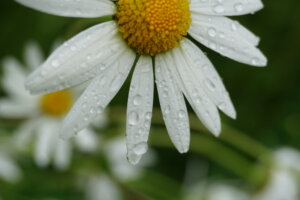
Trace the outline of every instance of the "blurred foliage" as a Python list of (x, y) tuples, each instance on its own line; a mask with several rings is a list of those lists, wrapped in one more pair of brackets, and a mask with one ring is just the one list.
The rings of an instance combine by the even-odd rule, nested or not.
[[(259, 47), (269, 60), (267, 68), (257, 68), (244, 65), (221, 56), (206, 48), (201, 46), (215, 66), (222, 78), (232, 98), (238, 114), (237, 120), (232, 120), (222, 115), (222, 121), (240, 131), (271, 149), (287, 145), (300, 149), (300, 58), (300, 22), (300, 0), (264, 0), (265, 8), (254, 15), (249, 15), (233, 18), (238, 20), (261, 38)], [(198, 132), (192, 135), (192, 148), (189, 154), (179, 155), (174, 148), (162, 148), (159, 144), (160, 139), (155, 143), (155, 139), (166, 136), (167, 134), (163, 125), (153, 125), (151, 135), (151, 143), (158, 152), (159, 161), (139, 182), (132, 182), (123, 187), (129, 199), (140, 194), (148, 196), (152, 199), (178, 199), (180, 185), (184, 179), (186, 164), (190, 157), (195, 157), (205, 163), (209, 164), (209, 176), (221, 178), (235, 178), (249, 170), (241, 164), (252, 159), (241, 153), (236, 153), (235, 148), (242, 149), (243, 145), (239, 147), (233, 144), (239, 144), (239, 140), (230, 142), (230, 138), (216, 139)], [(11, 0), (0, 0), (0, 60), (10, 54), (22, 60), (24, 45), (30, 40), (36, 40), (41, 46), (47, 56), (53, 43), (57, 39), (67, 39), (81, 29), (77, 19), (58, 17), (41, 13), (19, 5)], [(50, 169), (38, 169), (26, 156), (18, 159), (26, 164), (22, 168), (26, 171), (24, 182), (14, 186), (0, 182), (0, 193), (8, 199), (41, 199), (47, 195), (58, 198), (69, 199), (82, 199), (82, 193), (76, 192), (75, 186), (76, 181), (74, 176), (77, 172), (60, 173)], [(126, 106), (130, 77), (111, 104), (113, 106)], [(226, 162), (237, 162), (237, 167), (241, 167), (239, 174), (232, 173), (230, 169), (226, 168)], [(0, 121), (0, 134), (9, 134), (11, 127), (6, 122)], [(214, 161), (209, 154), (214, 151), (219, 151), (212, 156), (217, 156)], [(155, 95), (155, 106), (159, 107), (156, 93)], [(106, 164), (99, 157), (99, 166)], [(214, 143), (219, 149), (210, 149)], [(252, 146), (244, 147), (245, 151)], [(198, 147), (201, 155), (196, 152)], [(5, 95), (1, 89), (0, 95)], [(8, 192), (13, 189), (15, 193)], [(74, 163), (80, 163), (75, 159)], [(232, 153), (232, 156), (225, 156)]]

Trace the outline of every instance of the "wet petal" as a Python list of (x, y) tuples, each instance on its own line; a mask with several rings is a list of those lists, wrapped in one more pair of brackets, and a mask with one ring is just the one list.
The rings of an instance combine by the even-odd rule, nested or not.
[(141, 160), (142, 155), (146, 153), (148, 148), (147, 143), (150, 129), (152, 113), (153, 101), (154, 81), (152, 65), (152, 60), (150, 56), (141, 56), (139, 59), (134, 71), (131, 83), (128, 100), (127, 109), (126, 141), (127, 143), (127, 155), (128, 159), (131, 164), (136, 164)]
[(181, 42), (181, 46), (183, 54), (188, 64), (188, 66), (197, 79), (199, 83), (216, 106), (226, 114), (234, 119), (236, 116), (236, 112), (227, 91), (223, 84), (222, 80), (211, 63), (206, 56), (197, 46), (187, 39), (183, 39)]
[(102, 74), (94, 78), (88, 87), (75, 104), (69, 113), (64, 121), (61, 133), (62, 138), (69, 138), (95, 120), (98, 115), (102, 113), (104, 109), (120, 89), (127, 77), (135, 59), (135, 55), (133, 51), (129, 47), (124, 52), (121, 57), (117, 58), (114, 63), (105, 70), (104, 70)]
[(26, 83), (26, 87), (31, 93), (36, 94), (47, 93), (68, 88), (88, 80), (103, 72), (124, 50), (126, 46), (123, 40), (118, 36), (117, 25), (113, 22), (107, 22), (95, 26), (82, 32), (64, 44), (53, 53), (42, 66), (32, 73), (28, 78)]
[(182, 93), (178, 85), (177, 77), (176, 79), (170, 71), (169, 68), (174, 68), (171, 62), (170, 58), (165, 55), (170, 53), (168, 53), (157, 55), (155, 70), (156, 83), (158, 91), (160, 103), (164, 120), (170, 137), (173, 143), (177, 149), (180, 153), (184, 153), (188, 151), (189, 147), (190, 139), (190, 130), (189, 123), (188, 114), (184, 98)]
[[(176, 68), (169, 67), (169, 70), (172, 70), (173, 77), (177, 76), (180, 82), (179, 84), (184, 94), (194, 110), (197, 116), (208, 129), (212, 133), (217, 136), (219, 135), (221, 130), (221, 126), (220, 117), (217, 109), (215, 105), (207, 95), (202, 87), (199, 83), (197, 78), (191, 69), (190, 69), (181, 49), (175, 47), (172, 51), (172, 57), (169, 57), (168, 61), (170, 62), (169, 66), (176, 66)], [(172, 58), (175, 61), (172, 64)], [(171, 56), (168, 53), (167, 56)]]
[(210, 15), (231, 16), (248, 14), (253, 13), (263, 8), (263, 5), (261, 0), (228, 0), (224, 1), (216, 0), (192, 0), (190, 6), (191, 13), (192, 12), (196, 12), (201, 14)]
[(258, 43), (259, 39), (237, 22), (225, 17), (209, 16), (202, 15), (196, 14), (191, 14), (192, 22), (189, 30), (189, 34), (199, 42), (224, 56), (228, 57), (239, 62), (255, 66), (264, 66), (267, 64), (267, 60), (260, 50), (255, 47)]
[(25, 6), (47, 13), (61, 16), (72, 17), (79, 17), (84, 18), (84, 17), (88, 18), (97, 17), (115, 14), (115, 5), (111, 1), (107, 0), (83, 0), (79, 1), (73, 0), (72, 1), (68, 0), (15, 0), (19, 3)]

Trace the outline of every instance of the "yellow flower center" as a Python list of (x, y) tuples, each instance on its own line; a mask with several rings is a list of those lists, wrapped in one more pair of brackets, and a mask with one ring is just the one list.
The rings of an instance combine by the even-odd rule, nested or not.
[(64, 91), (60, 91), (44, 95), (41, 98), (40, 105), (43, 112), (49, 115), (54, 116), (59, 116), (67, 113), (70, 109), (73, 103), (73, 98), (71, 92), (68, 90), (62, 90)]
[(117, 21), (120, 26), (120, 30), (126, 40), (131, 47), (141, 54), (149, 54), (153, 56), (158, 53), (174, 48), (182, 38), (182, 37), (186, 35), (191, 21), (190, 17), (189, 4), (189, 0), (119, 0), (117, 4), (118, 8), (118, 12), (116, 16)]

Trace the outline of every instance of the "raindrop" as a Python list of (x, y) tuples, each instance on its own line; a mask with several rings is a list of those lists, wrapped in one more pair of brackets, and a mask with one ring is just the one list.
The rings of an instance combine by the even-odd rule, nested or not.
[(141, 104), (142, 98), (140, 95), (136, 95), (133, 99), (133, 103), (135, 106), (139, 106)]
[(139, 120), (139, 116), (138, 113), (137, 113), (133, 111), (134, 112), (129, 113), (128, 118), (128, 123), (131, 125), (136, 125), (137, 124)]
[(52, 66), (56, 68), (57, 66), (58, 68), (60, 64), (58, 60), (54, 59), (56, 60), (54, 60), (51, 62)]
[(146, 142), (143, 142), (139, 143), (135, 145), (134, 145), (133, 149), (132, 149), (135, 154), (140, 155), (145, 154), (147, 152), (148, 146)]

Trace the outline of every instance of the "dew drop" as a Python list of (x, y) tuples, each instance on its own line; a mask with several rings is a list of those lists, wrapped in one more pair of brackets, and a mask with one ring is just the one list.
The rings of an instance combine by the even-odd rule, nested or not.
[(132, 149), (135, 154), (140, 155), (145, 154), (147, 152), (148, 148), (148, 146), (146, 142), (142, 142), (137, 144), (135, 145), (134, 145), (133, 149)]
[(139, 106), (141, 104), (142, 98), (140, 95), (136, 95), (133, 99), (133, 103), (135, 106)]
[(57, 66), (58, 68), (60, 64), (58, 60), (54, 59), (56, 60), (54, 60), (51, 62), (52, 66), (56, 68)]
[(133, 111), (134, 112), (130, 112), (128, 116), (128, 123), (131, 125), (136, 125), (137, 124), (139, 120), (139, 116), (138, 113), (137, 113)]
[(185, 115), (185, 111), (183, 110), (179, 110), (178, 113), (178, 117), (182, 119), (182, 117), (183, 119)]

